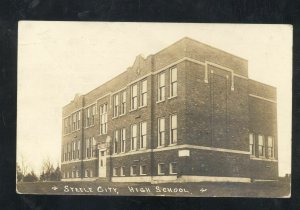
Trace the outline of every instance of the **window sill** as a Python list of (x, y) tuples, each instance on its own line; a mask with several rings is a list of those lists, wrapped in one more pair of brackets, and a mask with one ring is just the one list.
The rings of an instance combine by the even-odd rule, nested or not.
[(157, 148), (164, 148), (166, 146), (164, 145), (160, 146), (157, 146)]
[(178, 143), (174, 143), (167, 145), (170, 147), (178, 145), (176, 144)]
[(146, 150), (146, 147), (138, 149), (141, 150), (143, 150), (141, 151)]
[(95, 124), (91, 125), (83, 128), (86, 129), (96, 126), (95, 125)]
[(171, 173), (171, 172), (168, 174), (173, 175), (177, 175), (177, 173)]
[(125, 112), (124, 114), (120, 114), (119, 117), (125, 116), (126, 114)]
[(158, 104), (162, 102), (165, 102), (165, 100), (159, 100), (161, 101), (156, 101), (156, 104)]
[(165, 173), (158, 173), (158, 175), (165, 175)]
[(146, 105), (142, 105), (144, 106), (139, 106), (138, 109), (144, 108), (148, 106)]
[(134, 150), (130, 150), (129, 152), (136, 152), (138, 150), (136, 149), (132, 149)]
[(72, 134), (77, 132), (81, 130), (79, 129), (75, 130), (74, 130), (70, 133), (68, 134)]
[(168, 98), (168, 100), (172, 99), (177, 98), (177, 94), (176, 96), (172, 96)]
[(138, 110), (136, 109), (138, 108), (129, 110), (129, 112), (132, 112)]
[(138, 176), (135, 174), (130, 174), (130, 176)]
[(114, 116), (116, 117), (112, 117), (112, 119), (116, 119), (120, 116)]

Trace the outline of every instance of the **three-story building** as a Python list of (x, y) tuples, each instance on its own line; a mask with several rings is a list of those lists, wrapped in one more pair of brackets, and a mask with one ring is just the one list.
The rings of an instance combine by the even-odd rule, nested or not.
[(121, 74), (97, 88), (84, 95), (76, 95), (73, 101), (63, 108), (62, 171), (64, 180), (80, 180), (105, 179), (115, 182), (183, 182), (216, 181), (248, 182), (252, 179), (261, 180), (274, 180), (278, 176), (276, 88), (255, 81), (248, 78), (248, 62), (244, 59), (188, 38), (183, 38), (172, 45), (146, 58), (137, 55), (134, 64)]

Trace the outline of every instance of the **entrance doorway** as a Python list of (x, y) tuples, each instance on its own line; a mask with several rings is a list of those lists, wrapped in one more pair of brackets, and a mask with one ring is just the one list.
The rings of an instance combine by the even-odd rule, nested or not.
[(106, 177), (106, 150), (99, 150), (99, 177)]

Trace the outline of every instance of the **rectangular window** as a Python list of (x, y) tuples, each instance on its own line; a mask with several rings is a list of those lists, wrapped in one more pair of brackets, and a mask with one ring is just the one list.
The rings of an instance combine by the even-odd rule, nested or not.
[(94, 137), (92, 138), (91, 139), (91, 145), (92, 143), (91, 151), (92, 157), (96, 157), (97, 155), (96, 141)]
[(125, 152), (126, 144), (126, 129), (124, 128), (122, 129), (121, 130), (121, 152)]
[(64, 134), (67, 134), (67, 119), (65, 119), (63, 120), (64, 128)]
[(268, 143), (267, 148), (268, 154), (268, 158), (274, 158), (274, 140), (272, 136), (268, 136)]
[(159, 118), (158, 121), (158, 144), (159, 148), (160, 146), (164, 146), (165, 144), (165, 118)]
[(117, 176), (117, 168), (115, 168), (117, 167), (113, 168), (113, 176)]
[(72, 144), (72, 158), (75, 159), (76, 159), (76, 141), (73, 141)]
[(163, 72), (164, 73), (160, 73), (158, 76), (158, 101), (162, 101), (165, 100), (165, 73)]
[(130, 167), (130, 175), (133, 176), (137, 175), (137, 171), (136, 173), (137, 169), (137, 167), (138, 166), (134, 165)]
[(140, 94), (141, 92), (140, 99), (140, 106), (142, 107), (147, 105), (147, 80), (145, 80), (140, 83), (141, 84), (140, 89)]
[(122, 92), (121, 97), (121, 115), (125, 114), (126, 112), (126, 90)]
[(71, 153), (71, 143), (69, 143), (68, 146), (68, 159), (70, 162), (72, 158)]
[(77, 117), (77, 113), (74, 113), (72, 116), (72, 130), (75, 131), (76, 129), (76, 123)]
[(140, 125), (140, 146), (141, 150), (142, 148), (146, 148), (147, 136), (147, 123), (145, 122), (141, 122)]
[(71, 131), (71, 116), (69, 116), (68, 119), (68, 133), (72, 132)]
[(137, 95), (137, 84), (133, 85), (131, 87), (131, 110), (133, 110), (137, 109), (137, 100), (138, 102)]
[(115, 154), (118, 153), (118, 146), (119, 138), (119, 134), (118, 130), (115, 130), (114, 134), (114, 138), (113, 147), (114, 148), (113, 151)]
[(177, 115), (171, 115), (170, 118), (170, 144), (176, 144), (177, 142)]
[(85, 127), (89, 127), (90, 123), (90, 110), (88, 107), (85, 111)]
[(67, 145), (64, 145), (64, 161), (67, 161)]
[(76, 129), (79, 130), (80, 128), (81, 114), (80, 110), (77, 114), (77, 120), (76, 125)]
[(77, 159), (81, 159), (80, 155), (81, 147), (81, 142), (82, 141), (78, 140), (77, 145)]
[(137, 148), (137, 125), (135, 124), (131, 126), (131, 150), (136, 150)]
[(259, 151), (259, 155), (260, 157), (264, 157), (265, 155), (265, 144), (264, 139), (262, 135), (258, 135), (258, 141)]
[(169, 173), (172, 174), (177, 174), (177, 163), (175, 162), (171, 162), (169, 165)]
[(104, 105), (101, 105), (99, 109), (100, 109), (100, 133), (101, 135), (106, 134), (107, 134), (107, 104), (102, 104)]
[(146, 165), (141, 165), (140, 168), (140, 175), (146, 175)]
[(66, 144), (66, 161), (70, 160), (68, 158), (68, 151), (69, 147), (68, 149), (68, 144)]
[(79, 178), (79, 170), (77, 170), (76, 173), (76, 177)]
[(94, 170), (90, 169), (90, 173), (89, 176), (92, 177), (93, 177), (93, 171)]
[(90, 125), (94, 125), (95, 123), (96, 107), (96, 105), (93, 105), (92, 108), (92, 113)]
[(165, 173), (165, 164), (163, 163), (159, 163), (158, 166), (158, 175), (164, 175)]
[(174, 68), (170, 69), (170, 97), (173, 97), (177, 96), (177, 68)]
[(119, 115), (119, 94), (115, 94), (113, 97), (113, 116), (116, 117)]
[(89, 177), (89, 170), (87, 168), (85, 171), (85, 177)]
[(120, 170), (120, 176), (125, 176), (125, 172), (123, 171), (125, 171), (125, 167), (121, 167)]
[(255, 156), (255, 144), (254, 137), (252, 133), (250, 133), (249, 136), (249, 145), (250, 155)]
[(90, 108), (87, 108), (87, 127), (91, 125), (91, 113)]
[(65, 119), (64, 120), (64, 134), (68, 134), (70, 131), (69, 123), (70, 117), (69, 117)]
[(87, 139), (86, 140), (86, 158), (90, 158), (91, 154), (90, 153), (90, 138), (89, 138)]

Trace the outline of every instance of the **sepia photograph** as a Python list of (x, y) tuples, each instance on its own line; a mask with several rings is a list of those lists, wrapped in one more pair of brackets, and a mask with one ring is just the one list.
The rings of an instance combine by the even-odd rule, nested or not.
[(18, 25), (18, 58), (16, 192), (20, 194), (90, 195), (135, 196), (226, 197), (290, 198), (291, 194), (292, 68), (293, 27), (289, 25), (269, 24), (225, 24), (102, 22), (26, 21), (20, 21)]

